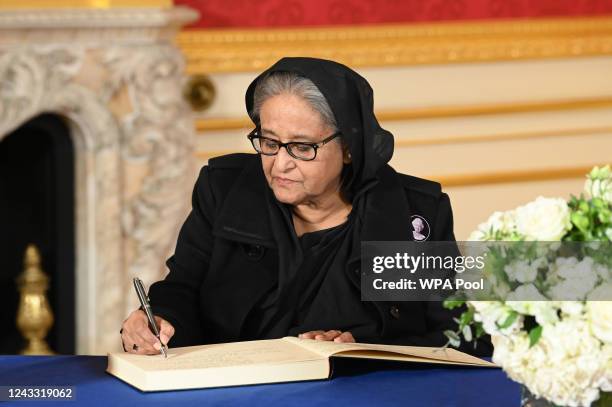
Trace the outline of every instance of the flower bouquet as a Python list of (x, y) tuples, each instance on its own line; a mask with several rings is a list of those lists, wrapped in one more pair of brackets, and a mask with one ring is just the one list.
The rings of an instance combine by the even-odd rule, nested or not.
[[(609, 165), (602, 168), (595, 167), (587, 176), (584, 191), (579, 197), (572, 196), (570, 201), (539, 197), (534, 201), (510, 211), (494, 213), (470, 235), (469, 241), (488, 242), (519, 242), (502, 249), (496, 247), (490, 251), (483, 271), (492, 282), (487, 293), (471, 297), (458, 294), (444, 302), (447, 309), (467, 304), (466, 310), (457, 320), (458, 330), (446, 332), (450, 345), (458, 346), (461, 340), (472, 341), (485, 334), (490, 334), (494, 348), (493, 361), (502, 367), (511, 379), (522, 384), (532, 396), (563, 406), (586, 406), (595, 403), (611, 405), (612, 374), (612, 254), (610, 250), (612, 238), (612, 172)], [(544, 251), (540, 242), (547, 242)]]

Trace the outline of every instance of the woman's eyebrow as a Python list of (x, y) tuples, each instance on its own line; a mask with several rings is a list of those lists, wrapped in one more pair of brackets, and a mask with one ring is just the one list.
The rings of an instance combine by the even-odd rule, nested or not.
[[(309, 135), (294, 134), (290, 136), (290, 141), (298, 142), (302, 141), (312, 143), (318, 142), (313, 140), (314, 137)], [(268, 134), (273, 136), (280, 140), (280, 138), (277, 133), (270, 129), (265, 128), (261, 128), (262, 134), (268, 135)]]

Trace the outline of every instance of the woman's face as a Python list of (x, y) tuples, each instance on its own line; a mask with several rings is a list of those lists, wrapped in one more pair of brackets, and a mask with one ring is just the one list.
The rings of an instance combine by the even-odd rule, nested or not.
[[(278, 154), (273, 156), (261, 155), (262, 165), (268, 184), (279, 201), (287, 204), (296, 205), (303, 204), (324, 199), (340, 193), (340, 182), (343, 165), (343, 154), (341, 143), (334, 140), (319, 148), (315, 159), (311, 161), (304, 161), (296, 159), (289, 155), (285, 148), (280, 148)], [(262, 136), (282, 142), (302, 142), (317, 143), (330, 136), (334, 131), (325, 125), (321, 116), (305, 101), (299, 97), (291, 94), (281, 94), (270, 98), (263, 103), (260, 110), (260, 117)]]

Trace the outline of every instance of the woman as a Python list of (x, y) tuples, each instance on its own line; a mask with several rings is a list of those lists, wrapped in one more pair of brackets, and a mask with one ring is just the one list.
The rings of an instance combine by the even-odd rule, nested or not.
[[(443, 331), (454, 327), (453, 314), (436, 302), (411, 302), (397, 303), (360, 301), (360, 242), (370, 240), (414, 240), (412, 222), (415, 216), (427, 222), (431, 241), (454, 241), (450, 202), (437, 183), (397, 173), (387, 164), (393, 153), (393, 136), (379, 125), (374, 115), (372, 90), (366, 80), (345, 66), (331, 61), (309, 58), (283, 58), (253, 81), (246, 92), (247, 110), (256, 127), (248, 136), (258, 154), (234, 154), (213, 159), (202, 169), (193, 193), (192, 210), (180, 232), (175, 253), (167, 262), (170, 272), (165, 279), (150, 286), (149, 297), (160, 328), (162, 342), (177, 346), (283, 337), (288, 335), (340, 342), (371, 342), (440, 347), (446, 342)], [(137, 309), (124, 322), (122, 330), (123, 347), (131, 353), (154, 354), (159, 352), (159, 343), (148, 329), (144, 313)]]

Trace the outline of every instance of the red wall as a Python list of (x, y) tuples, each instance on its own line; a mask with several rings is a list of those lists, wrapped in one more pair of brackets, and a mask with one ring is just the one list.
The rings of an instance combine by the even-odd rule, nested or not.
[(176, 5), (187, 5), (200, 11), (202, 17), (193, 27), (271, 27), (393, 23), (425, 21), (472, 20), (510, 18), (534, 18), (564, 16), (612, 15), (612, 0), (173, 0)]

